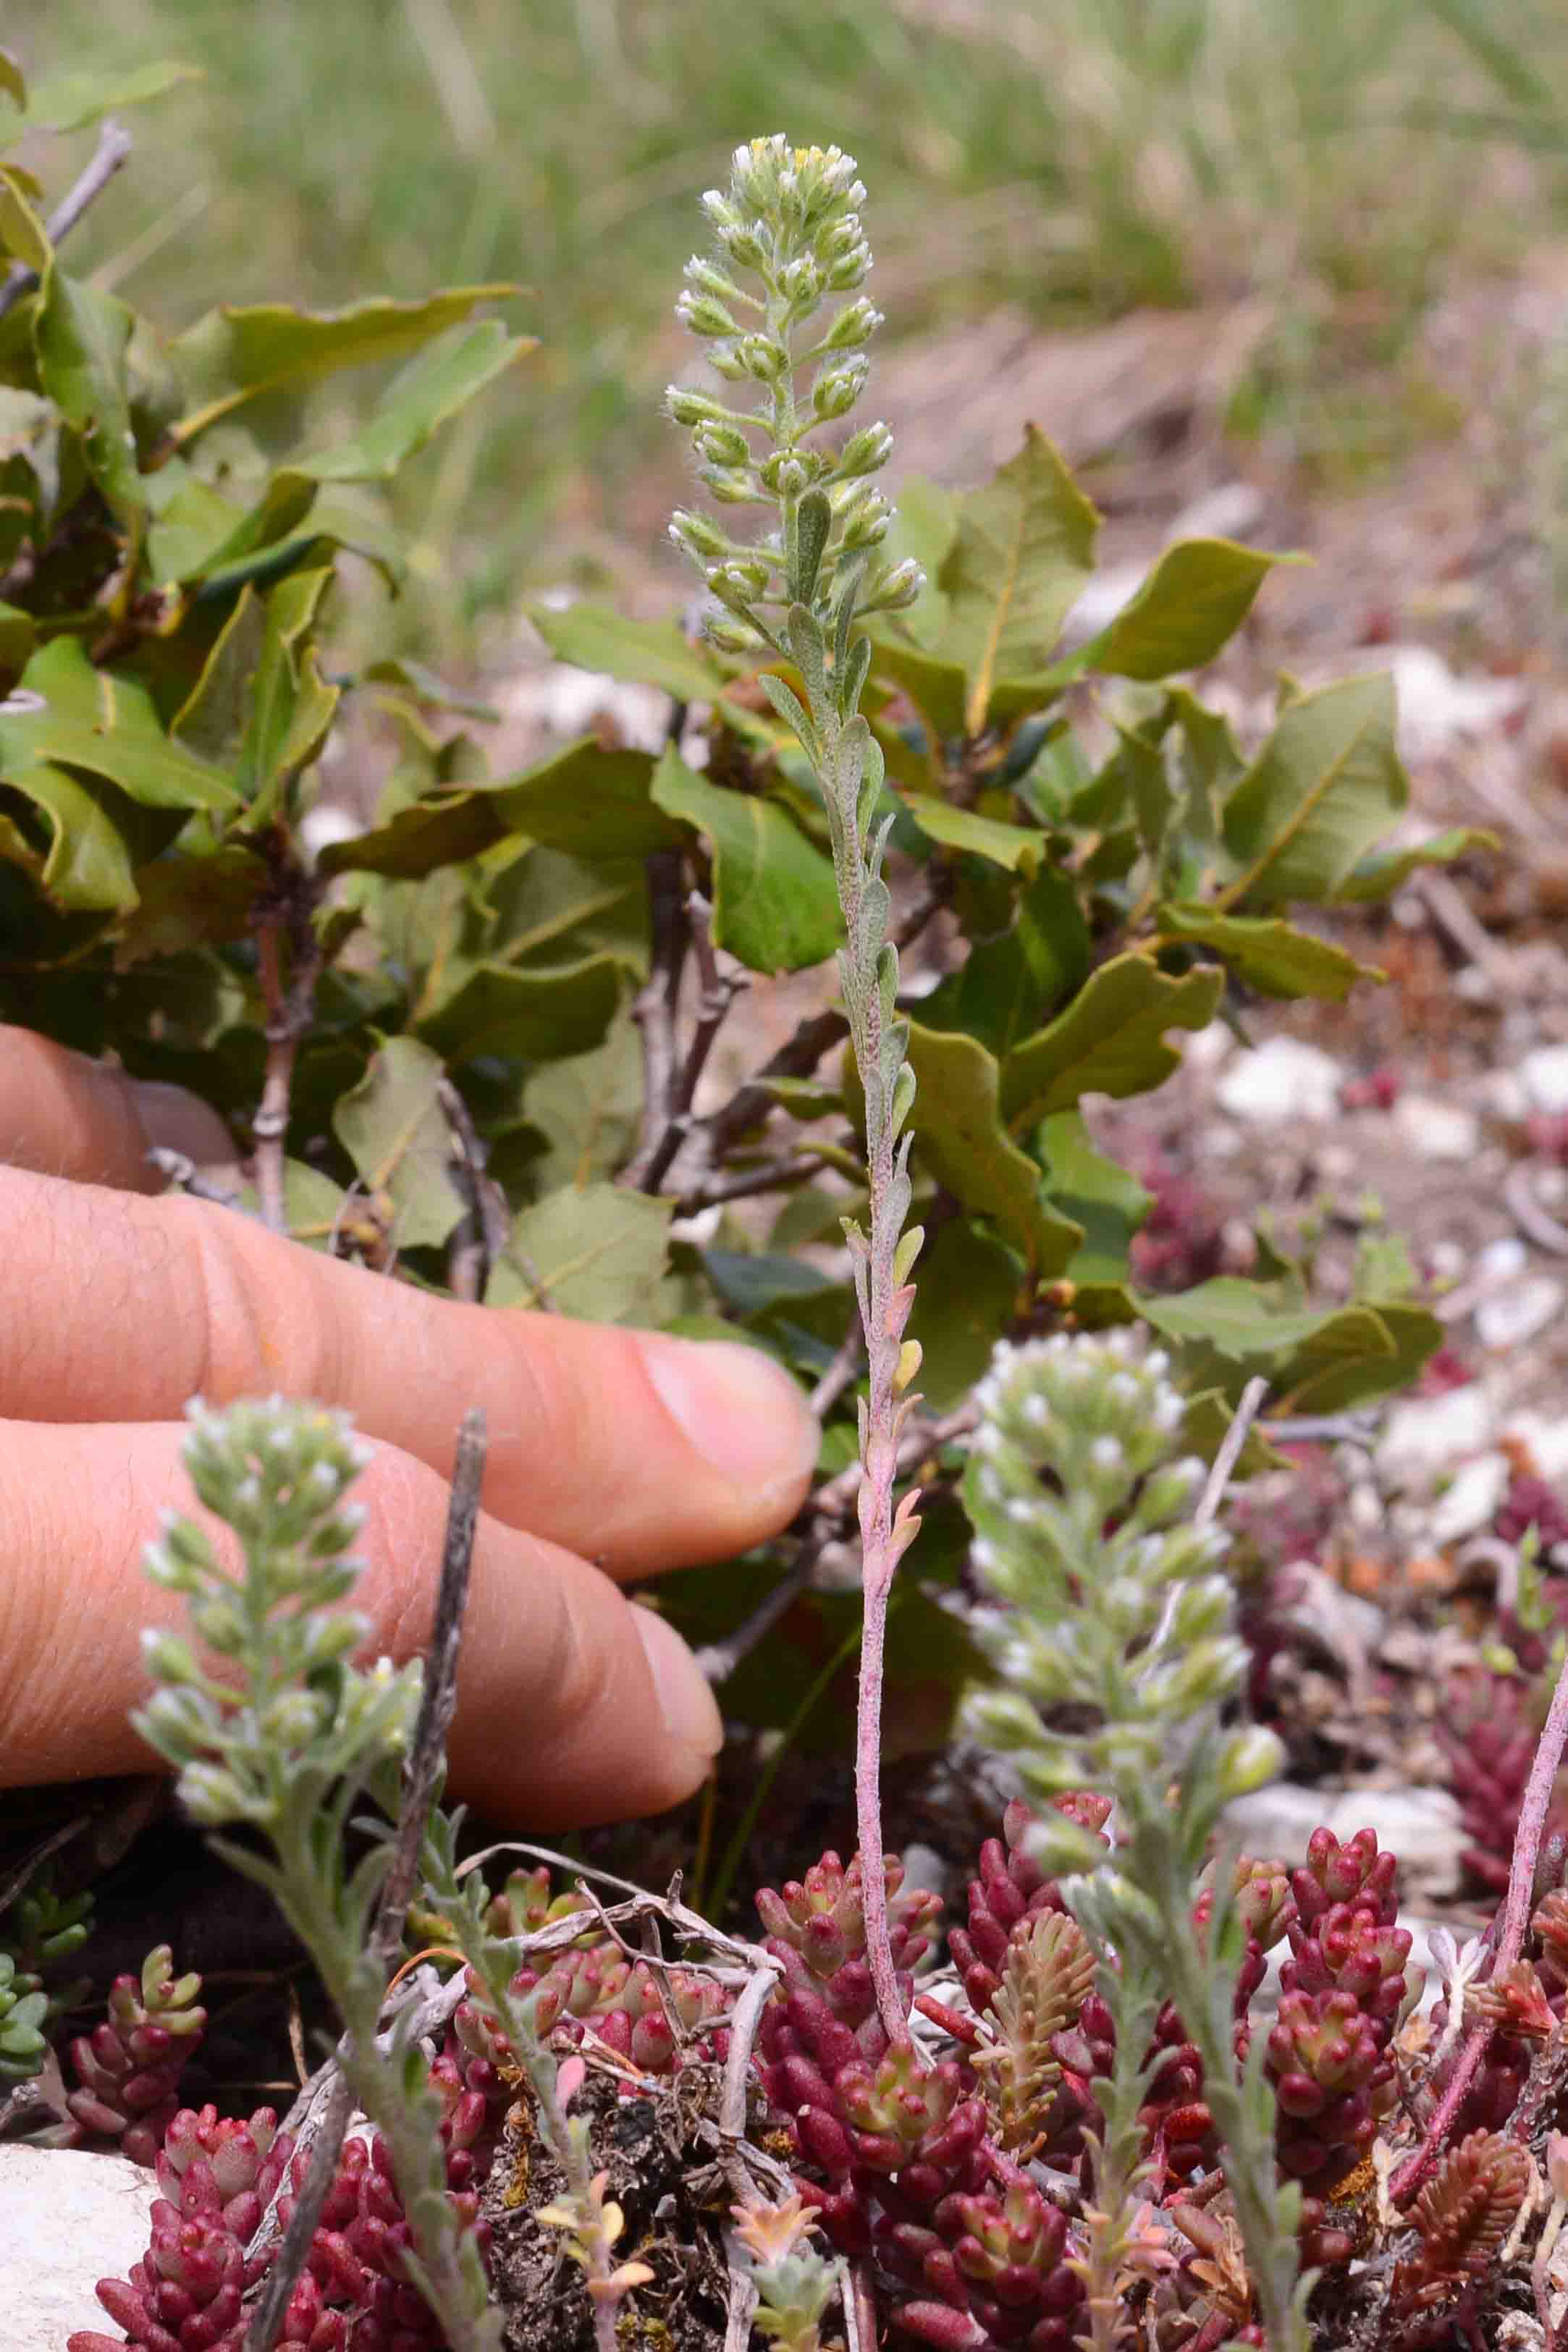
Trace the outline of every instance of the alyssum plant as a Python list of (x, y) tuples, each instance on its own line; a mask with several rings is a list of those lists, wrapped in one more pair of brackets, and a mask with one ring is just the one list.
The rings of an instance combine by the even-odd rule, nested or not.
[[(734, 651), (769, 650), (796, 666), (806, 706), (778, 675), (763, 673), (763, 691), (797, 736), (822, 793), (847, 942), (837, 961), (864, 1106), (869, 1230), (845, 1220), (870, 1377), (859, 1411), (863, 1627), (856, 1768), (868, 1946), (883, 2025), (891, 2037), (905, 2031), (887, 1933), (879, 1799), (883, 1646), (888, 1601), (898, 1559), (919, 1529), (912, 1490), (894, 1512), (898, 1444), (921, 1349), (903, 1337), (915, 1293), (907, 1279), (924, 1236), (904, 1229), (911, 1195), (907, 1124), (917, 1087), (898, 1010), (899, 954), (888, 935), (892, 900), (881, 870), (893, 815), (879, 814), (884, 759), (859, 707), (872, 656), (864, 617), (911, 605), (925, 583), (917, 564), (879, 559), (892, 511), (870, 480), (890, 455), (891, 436), (880, 424), (856, 431), (838, 451), (818, 445), (823, 428), (848, 415), (866, 383), (866, 345), (880, 319), (862, 294), (811, 332), (826, 300), (862, 287), (871, 261), (856, 207), (865, 197), (853, 161), (836, 150), (793, 150), (777, 136), (736, 151), (729, 193), (709, 194), (704, 205), (724, 267), (693, 258), (679, 310), (721, 378), (760, 388), (752, 411), (676, 388), (668, 396), (672, 415), (691, 429), (703, 483), (723, 503), (774, 508), (778, 524), (761, 545), (735, 542), (700, 515), (679, 512), (670, 528), (730, 617), (710, 625), (716, 643)], [(811, 370), (809, 388), (797, 399), (796, 373)], [(754, 279), (761, 292), (746, 291), (730, 272)]]
[[(858, 1488), (866, 1600), (857, 1780), (861, 1853), (759, 1894), (760, 1950), (667, 1900), (604, 1907), (521, 1871), (492, 1896), (436, 1802), (462, 1591), (445, 1577), (429, 1676), (353, 1665), (351, 1439), (335, 1417), (276, 1401), (193, 1416), (192, 1478), (245, 1554), (234, 1580), (194, 1527), (169, 1527), (152, 1558), (224, 1673), (166, 1634), (148, 1645), (158, 1692), (141, 1719), (200, 1820), (248, 1830), (229, 1858), (269, 1888), (310, 1948), (345, 2029), (314, 2154), (265, 2110), (245, 2123), (180, 2110), (164, 2126), (149, 2256), (100, 2295), (138, 2351), (476, 2352), (500, 2340), (487, 2269), (520, 2215), (542, 2241), (554, 2343), (742, 2343), (748, 2319), (790, 2352), (818, 2352), (835, 2296), (863, 2348), (879, 2323), (944, 2352), (1155, 2340), (1162, 2352), (1210, 2352), (1237, 2333), (1294, 2352), (1305, 2338), (1296, 2240), (1357, 2323), (1415, 2342), (1437, 2315), (1472, 2321), (1528, 2187), (1517, 2049), (1557, 2034), (1568, 1986), (1563, 1895), (1537, 1888), (1522, 1837), (1494, 1982), (1474, 1957), (1481, 2020), (1394, 2079), (1409, 1940), (1394, 1922), (1393, 1857), (1320, 1831), (1300, 1870), (1210, 1852), (1223, 1800), (1270, 1768), (1268, 1743), (1226, 1720), (1242, 1660), (1190, 1443), (1225, 1398), (1184, 1396), (1156, 1352), (1083, 1331), (1003, 1349), (980, 1386), (964, 1486), (982, 1640), (1000, 1679), (973, 1717), (1047, 1804), (1010, 1806), (948, 1947), (959, 1982), (921, 1986), (939, 1908), (883, 1856), (878, 1805), (882, 1622), (917, 1513), (895, 1494), (921, 1358), (910, 1325), (919, 1169), (1010, 1238), (1001, 1320), (1141, 1307), (1097, 1259), (1054, 1291), (1084, 1232), (1050, 1203), (1108, 1180), (1073, 1123), (1113, 1012), (1121, 1068), (1159, 1066), (1163, 1026), (1210, 1017), (1228, 958), (1240, 971), (1333, 989), (1350, 961), (1269, 911), (1289, 889), (1353, 897), (1401, 866), (1370, 855), (1396, 793), (1373, 706), (1294, 702), (1250, 766), (1179, 688), (1167, 691), (1097, 776), (1076, 774), (1040, 718), (1085, 661), (1050, 662), (1089, 511), (1037, 436), (997, 495), (933, 530), (941, 613), (924, 620), (919, 561), (884, 552), (894, 518), (871, 481), (889, 448), (879, 426), (827, 442), (858, 399), (873, 326), (854, 164), (772, 139), (739, 151), (729, 191), (707, 200), (719, 257), (692, 263), (683, 310), (733, 395), (671, 393), (720, 504), (772, 511), (757, 544), (689, 513), (674, 526), (718, 601), (713, 656), (754, 669), (781, 735), (693, 648), (681, 658), (725, 708), (714, 741), (805, 763), (819, 793), (843, 928), (843, 1020), (859, 1078), (839, 1097), (864, 1126), (864, 1152), (823, 1151), (867, 1192), (846, 1231), (868, 1361)], [(448, 791), (406, 802), (357, 847), (358, 908), (418, 972), (421, 913), (395, 892), (484, 845), (487, 923), (551, 823), (548, 774), (511, 796)], [(930, 862), (995, 915), (973, 1000), (951, 991), (924, 1027), (901, 1004), (886, 856), (909, 811)], [(160, 1953), (81, 2057), (91, 2130), (163, 2113), (201, 2012)], [(1207, 657), (1257, 584), (1262, 560), (1211, 546), (1160, 571), (1095, 658), (1134, 679)], [(671, 753), (658, 766), (574, 760), (583, 856), (600, 818), (657, 862), (701, 811), (720, 921), (736, 920), (729, 823)], [(1310, 1316), (1270, 1344), (1265, 1284), (1224, 1290), (1233, 1358), (1297, 1387), (1354, 1379)], [(472, 955), (439, 1034), (489, 1085), (529, 975)], [(652, 2104), (679, 2163), (651, 2187), (595, 2131), (594, 2105)], [(1402, 2129), (1399, 2088), (1422, 2139), (1401, 2171), (1411, 2227), (1378, 2221), (1363, 2180), (1374, 2136)], [(412, 1918), (456, 1973), (383, 2026), (384, 1997)], [(629, 1169), (655, 1192), (690, 1126), (689, 1086), (652, 1108)], [(6, 2056), (28, 2064), (46, 2010), (25, 1953), (0, 1986)], [(729, 2304), (716, 2315), (668, 2220), (712, 2234), (718, 2200)], [(1427, 1340), (1418, 1309), (1383, 1296), (1374, 1353), (1414, 1361)], [(272, 853), (289, 852), (299, 771), (280, 749), (266, 805)], [(296, 898), (289, 940), (304, 979), (333, 929)], [(464, 1202), (404, 1194), (433, 1247), (448, 1238)], [(1289, 1940), (1277, 2019), (1250, 2015), (1269, 1945)], [(795, 872), (810, 877), (806, 820), (765, 801)], [(343, 1834), (363, 1797), (386, 1818), (351, 1868)], [(391, 1091), (447, 1084), (407, 1038)], [(978, 1036), (1001, 971), (1023, 1025)], [(1397, 2259), (1352, 2277), (1345, 2265), (1380, 2228)], [(793, 2155), (747, 2127), (756, 2081)], [(1347, 801), (1334, 737), (1344, 722), (1363, 747)], [(1134, 942), (1090, 969), (1088, 945), (1111, 923)], [(337, 2147), (351, 2093), (375, 2132)], [(173, 854), (183, 873), (213, 847), (193, 826)], [(269, 1108), (287, 1121), (288, 1070), (268, 1065)], [(553, 2284), (563, 2248), (581, 2273), (575, 2301)], [(908, 807), (885, 791), (884, 752), (904, 768)], [(334, 1000), (341, 1048), (364, 1011)], [(366, 1117), (342, 1129), (379, 1165)], [(705, 2114), (700, 2063), (723, 2082)]]
[[(761, 544), (736, 541), (689, 512), (671, 526), (727, 616), (710, 625), (715, 642), (737, 652), (769, 647), (803, 682), (805, 705), (780, 676), (763, 673), (763, 690), (797, 735), (824, 798), (847, 939), (838, 967), (865, 1108), (869, 1232), (846, 1220), (870, 1376), (860, 1411), (863, 1631), (856, 1763), (865, 1947), (890, 2054), (921, 2078), (889, 1937), (879, 1798), (883, 1631), (894, 1570), (919, 1526), (913, 1489), (893, 1508), (898, 1444), (921, 1350), (905, 1338), (921, 1229), (904, 1231), (910, 1198), (907, 1120), (916, 1099), (882, 866), (893, 814), (881, 813), (883, 754), (858, 707), (874, 658), (865, 618), (913, 605), (925, 583), (915, 562), (881, 558), (892, 509), (869, 482), (892, 450), (885, 425), (862, 426), (836, 451), (821, 436), (857, 404), (879, 315), (859, 289), (871, 261), (856, 209), (865, 196), (851, 158), (771, 139), (737, 151), (729, 193), (704, 200), (721, 261), (692, 260), (680, 310), (721, 378), (757, 388), (750, 409), (674, 388), (670, 412), (690, 430), (703, 484), (724, 504), (771, 506), (778, 520)], [(1192, 1883), (1205, 1862), (1225, 1798), (1276, 1769), (1278, 1742), (1219, 1729), (1219, 1709), (1239, 1686), (1246, 1650), (1225, 1628), (1233, 1596), (1216, 1564), (1223, 1535), (1170, 1524), (1196, 1502), (1200, 1465), (1172, 1470), (1164, 1458), (1185, 1410), (1160, 1358), (1142, 1369), (1112, 1339), (1104, 1364), (1059, 1338), (1042, 1353), (997, 1369), (976, 1395), (984, 1415), (967, 1484), (981, 1581), (1013, 1614), (985, 1630), (1006, 1687), (975, 1710), (984, 1733), (1030, 1759), (1044, 1791), (1097, 1786), (1115, 1798), (1124, 1851), (1067, 1898), (1097, 1935), (1104, 1992), (1124, 2053), (1157, 1985), (1171, 1990), (1200, 2049), (1230, 2186), (1274, 2352), (1304, 2341), (1294, 2303), (1294, 2209), (1274, 2194), (1272, 2106), (1258, 2050), (1244, 2088), (1233, 2081), (1233, 2011), (1242, 1943), (1220, 1874), (1203, 1949), (1191, 1925)], [(1047, 1742), (1035, 1703), (1089, 1705), (1103, 1726), (1096, 1736)], [(1186, 1747), (1177, 1805), (1164, 1789), (1177, 1739)], [(825, 302), (858, 295), (819, 324)], [(1046, 1471), (1060, 1486), (1060, 1500), (1039, 1491)]]

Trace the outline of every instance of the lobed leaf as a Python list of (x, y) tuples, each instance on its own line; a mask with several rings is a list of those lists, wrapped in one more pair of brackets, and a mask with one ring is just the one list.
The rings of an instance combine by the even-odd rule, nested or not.
[(1130, 952), (1100, 966), (1057, 1019), (1015, 1050), (1006, 1062), (1002, 1081), (1002, 1107), (1009, 1132), (1027, 1131), (1049, 1113), (1072, 1108), (1083, 1094), (1093, 1091), (1121, 1097), (1156, 1087), (1179, 1065), (1179, 1050), (1164, 1042), (1170, 1028), (1202, 1029), (1213, 1018), (1224, 990), (1223, 971), (1200, 967), (1177, 979), (1168, 976), (1144, 953)]
[(920, 1163), (971, 1212), (988, 1216), (1023, 1253), (1035, 1278), (1049, 1278), (1064, 1271), (1082, 1240), (1082, 1228), (1059, 1215), (1045, 1198), (1037, 1167), (1011, 1138), (1001, 1111), (1002, 1065), (977, 1040), (961, 1032), (941, 1032), (910, 1023), (907, 1056), (916, 1074), (921, 1109), (915, 1146)]

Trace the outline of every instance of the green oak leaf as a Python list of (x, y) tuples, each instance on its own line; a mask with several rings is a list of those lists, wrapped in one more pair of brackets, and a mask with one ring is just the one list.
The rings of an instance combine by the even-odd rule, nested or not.
[(394, 1204), (392, 1239), (398, 1247), (439, 1247), (447, 1238), (468, 1205), (454, 1168), (452, 1127), (439, 1099), (444, 1066), (439, 1056), (413, 1038), (395, 1037), (380, 1045), (361, 1081), (338, 1101), (331, 1122), (369, 1194), (385, 1193)]
[(710, 843), (713, 870), (713, 939), (752, 971), (768, 973), (801, 970), (826, 960), (839, 946), (841, 925), (833, 866), (777, 802), (715, 784), (689, 769), (672, 747), (664, 752), (653, 777), (652, 798), (658, 808), (699, 830)]
[(1176, 979), (1163, 973), (1148, 955), (1135, 952), (1117, 957), (1096, 970), (1058, 1019), (1028, 1038), (1009, 1055), (1002, 1075), (1002, 1109), (1010, 1133), (1027, 1132), (1049, 1113), (1071, 1108), (1087, 1091), (1121, 1097), (1150, 1090), (1163, 1082), (1179, 1064), (1179, 1050), (1165, 1042), (1165, 1032), (1173, 1028), (1201, 1029), (1215, 1015), (1226, 978), (1219, 968), (1200, 968)]
[(491, 1276), (485, 1303), (499, 1307), (548, 1308), (590, 1321), (646, 1324), (656, 1318), (667, 1269), (668, 1229), (674, 1204), (604, 1181), (562, 1188), (520, 1212)]

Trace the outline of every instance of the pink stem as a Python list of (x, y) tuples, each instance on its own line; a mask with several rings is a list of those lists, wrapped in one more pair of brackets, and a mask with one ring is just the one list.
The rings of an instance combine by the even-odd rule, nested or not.
[[(1500, 1934), (1491, 1972), (1494, 1977), (1512, 1966), (1521, 1953), (1531, 1913), (1534, 1879), (1553, 1788), (1568, 1738), (1568, 1668), (1566, 1664), (1559, 1678), (1538, 1744), (1522, 1801), (1512, 1853)], [(1403, 2205), (1420, 2185), (1439, 2153), (1459, 2107), (1479, 2070), (1495, 2029), (1489, 2021), (1478, 2026), (1466, 2042), (1438, 2105), (1428, 2124), (1421, 2146), (1390, 2183), (1393, 2202)]]
[(892, 1566), (876, 1558), (868, 1539), (864, 1551), (863, 1611), (856, 1751), (857, 1814), (867, 1953), (879, 2019), (890, 2042), (901, 2041), (909, 2024), (892, 1962), (880, 1812), (879, 1781), (884, 1642)]

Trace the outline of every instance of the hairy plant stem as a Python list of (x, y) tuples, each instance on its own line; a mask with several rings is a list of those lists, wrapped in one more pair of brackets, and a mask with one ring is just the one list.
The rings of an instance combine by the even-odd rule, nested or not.
[(277, 1835), (278, 1868), (274, 1892), (284, 1915), (314, 1957), (324, 1984), (342, 2019), (345, 2032), (337, 2054), (353, 2098), (381, 2135), (390, 2156), (397, 2189), (418, 2250), (419, 2284), (455, 2352), (499, 2352), (502, 2315), (492, 2304), (477, 2244), (459, 2226), (447, 2200), (438, 2110), (433, 2093), (411, 2096), (402, 2064), (377, 2053), (376, 2037), (385, 1980), (378, 1957), (347, 1948), (337, 1907), (322, 1884), (312, 1845), (314, 1821), (294, 1818)]
[(1184, 1850), (1163, 1789), (1123, 1790), (1117, 1792), (1131, 1834), (1124, 1868), (1158, 1913), (1166, 1984), (1184, 2027), (1204, 2060), (1204, 2097), (1215, 2119), (1223, 2166), (1270, 2352), (1306, 2352), (1306, 2333), (1295, 2296), (1296, 2258), (1294, 2241), (1281, 2234), (1274, 2189), (1275, 2164), (1270, 2099), (1251, 2099), (1237, 2078), (1233, 2018), (1235, 1971), (1217, 1960), (1223, 1904), (1223, 1855), (1215, 1874), (1215, 1900), (1206, 1938), (1201, 1943), (1193, 1921), (1191, 1858)]

